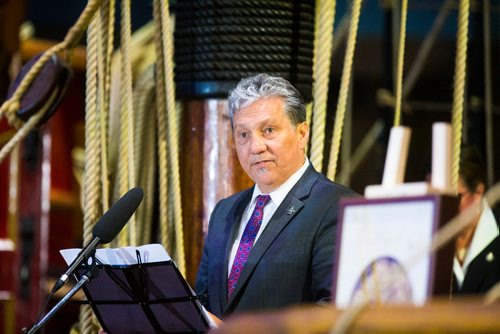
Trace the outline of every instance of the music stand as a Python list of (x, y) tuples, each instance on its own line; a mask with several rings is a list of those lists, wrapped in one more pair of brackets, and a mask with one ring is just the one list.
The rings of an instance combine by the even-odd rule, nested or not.
[[(98, 263), (99, 275), (83, 287), (84, 292), (104, 331), (109, 334), (144, 333), (167, 333), (206, 332), (210, 327), (208, 319), (197, 297), (182, 276), (175, 264), (172, 260), (160, 262), (142, 263), (139, 258), (137, 264), (116, 266)], [(83, 269), (77, 272), (76, 277), (84, 273)]]

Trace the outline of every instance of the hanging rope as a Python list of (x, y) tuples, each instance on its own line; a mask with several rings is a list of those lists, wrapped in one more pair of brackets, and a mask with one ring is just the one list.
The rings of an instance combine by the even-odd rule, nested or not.
[(155, 185), (157, 164), (156, 155), (156, 114), (151, 110), (156, 110), (155, 97), (156, 84), (155, 79), (155, 65), (156, 57), (154, 45), (155, 26), (153, 20), (135, 31), (131, 37), (130, 53), (132, 73), (134, 80), (133, 86), (134, 136), (134, 146), (136, 181), (138, 185), (143, 188), (145, 193), (143, 201), (136, 213), (136, 231), (138, 244), (144, 244), (157, 241), (151, 239), (151, 229), (153, 222), (153, 212), (156, 201), (155, 195), (156, 183)]
[(332, 46), (336, 0), (319, 0), (316, 2), (315, 21), (314, 44), (313, 73), (313, 92), (312, 131), (310, 159), (314, 167), (318, 170), (322, 170), (324, 143), (325, 139), (325, 129), (327, 102), (331, 64), (332, 52)]
[(156, 28), (155, 31), (155, 45), (157, 54), (156, 77), (157, 82), (156, 99), (157, 106), (156, 110), (158, 138), (157, 136), (158, 155), (159, 191), (159, 202), (160, 236), (162, 245), (172, 254), (173, 249), (168, 240), (169, 229), (168, 226), (168, 176), (167, 149), (167, 128), (165, 86), (164, 61), (162, 43), (162, 24), (160, 18), (161, 14), (160, 1), (154, 1), (154, 20)]
[(103, 3), (101, 10), (101, 21), (98, 45), (98, 76), (103, 79), (98, 81), (99, 89), (100, 122), (101, 162), (102, 205), (103, 213), (108, 210), (110, 203), (110, 188), (108, 162), (109, 164), (109, 151), (108, 147), (109, 129), (110, 100), (111, 90), (111, 60), (113, 51), (114, 31), (114, 16), (115, 0), (110, 0)]
[(398, 50), (396, 86), (396, 96), (394, 118), (394, 126), (399, 126), (401, 122), (401, 103), (402, 97), (403, 75), (404, 56), (405, 46), (406, 26), (407, 12), (407, 8), (408, 0), (402, 0), (401, 11), (401, 17), (400, 32)]
[[(173, 253), (180, 271), (184, 273), (185, 267), (180, 190), (180, 185), (178, 161), (178, 135), (177, 128), (178, 120), (176, 115), (173, 79), (172, 46), (168, 9), (161, 1), (155, 1), (154, 6), (155, 23), (157, 26), (155, 40), (158, 55), (157, 72), (157, 90), (158, 146), (160, 182), (160, 223), (162, 244)], [(170, 234), (169, 221), (174, 221), (174, 234)], [(172, 205), (171, 209), (166, 208), (168, 204)]]
[[(101, 171), (100, 156), (101, 158), (100, 143), (100, 119), (98, 113), (98, 80), (97, 76), (98, 72), (98, 49), (100, 17), (96, 16), (92, 21), (88, 29), (87, 46), (86, 78), (85, 143), (84, 181), (83, 188), (83, 238), (84, 244), (88, 244), (92, 239), (92, 230), (95, 223), (102, 213), (101, 209), (101, 184), (100, 179)], [(92, 320), (93, 314), (90, 305), (83, 305), (80, 309), (80, 330), (83, 334), (96, 332)]]
[[(24, 139), (33, 128), (35, 128), (38, 123), (42, 118), (50, 107), (50, 103), (47, 103), (43, 108), (29, 119), (15, 134), (2, 148), (0, 152), (0, 162), (2, 162), (17, 145), (20, 142)], [(53, 96), (51, 100), (53, 100)]]
[(135, 153), (136, 153), (137, 179), (138, 183), (145, 191), (144, 201), (137, 211), (136, 216), (137, 217), (138, 241), (141, 244), (151, 243), (151, 226), (153, 217), (155, 180), (156, 172), (156, 161), (155, 157), (156, 147), (156, 114), (150, 111), (156, 109), (155, 100), (155, 86), (154, 67), (150, 66), (148, 70), (141, 74), (134, 86), (134, 108), (136, 124), (135, 128), (136, 132), (135, 136), (136, 140)]
[(172, 213), (174, 223), (175, 237), (175, 256), (177, 265), (183, 275), (185, 271), (184, 234), (182, 223), (182, 210), (179, 163), (179, 124), (178, 113), (175, 106), (175, 89), (173, 69), (174, 68), (173, 57), (173, 35), (171, 29), (170, 15), (167, 1), (157, 0), (159, 3), (161, 26), (162, 47), (161, 54), (163, 58), (166, 94), (168, 129), (168, 145), (170, 149), (168, 150), (169, 170), (169, 178), (171, 185), (171, 191), (173, 208)]
[(174, 66), (173, 59), (173, 35), (171, 29), (172, 26), (169, 13), (168, 2), (162, 1), (162, 32), (165, 62), (165, 69), (167, 93), (168, 139), (169, 144), (170, 178), (172, 185), (171, 189), (173, 205), (173, 209), (176, 243), (176, 256), (177, 264), (181, 273), (185, 274), (185, 261), (184, 240), (182, 220), (182, 211), (179, 162), (179, 131), (180, 125), (179, 112), (177, 112), (175, 101), (175, 88), (173, 70)]
[(330, 180), (335, 180), (335, 176), (342, 133), (343, 123), (346, 109), (352, 71), (352, 65), (353, 61), (360, 13), (362, 0), (355, 0), (352, 4), (350, 25), (346, 51), (344, 62), (336, 114), (331, 148), (327, 176)]
[(453, 95), (452, 126), (452, 150), (453, 154), (452, 159), (452, 185), (456, 187), (458, 180), (462, 130), (462, 120), (464, 104), (466, 73), (467, 47), (468, 39), (469, 4), (469, 0), (460, 0), (458, 19), (457, 44), (456, 50), (455, 65), (454, 90)]
[[(85, 129), (86, 133), (84, 187), (84, 212), (90, 211), (95, 213), (84, 219), (84, 239), (87, 244), (92, 238), (92, 230), (98, 217), (109, 208), (110, 200), (110, 193), (108, 163), (108, 135), (111, 73), (111, 56), (113, 49), (113, 33), (115, 0), (108, 0), (103, 3), (99, 13), (94, 19), (88, 30), (87, 53), (86, 111), (86, 124)], [(98, 322), (89, 306), (82, 306), (80, 313), (80, 327), (81, 333), (96, 333), (99, 328)]]
[[(134, 136), (133, 128), (134, 124), (132, 90), (132, 74), (130, 54), (131, 31), (130, 0), (123, 0), (121, 3), (121, 45), (120, 49), (121, 61), (120, 92), (120, 146), (119, 183), (119, 194), (124, 195), (128, 190), (136, 185), (135, 177), (136, 173), (135, 171)], [(119, 246), (137, 246), (136, 225), (135, 215), (133, 215), (129, 221), (126, 229), (122, 230), (119, 236)]]

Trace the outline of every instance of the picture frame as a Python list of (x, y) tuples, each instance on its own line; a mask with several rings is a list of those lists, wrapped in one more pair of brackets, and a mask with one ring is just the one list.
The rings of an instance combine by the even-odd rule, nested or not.
[(432, 296), (450, 293), (454, 245), (451, 241), (436, 253), (428, 253), (434, 235), (442, 225), (454, 217), (458, 210), (458, 201), (456, 197), (437, 195), (424, 195), (411, 197), (370, 199), (346, 198), (341, 200), (338, 225), (332, 287), (332, 299), (338, 309), (346, 308), (363, 301), (384, 304), (407, 304), (422, 305)]

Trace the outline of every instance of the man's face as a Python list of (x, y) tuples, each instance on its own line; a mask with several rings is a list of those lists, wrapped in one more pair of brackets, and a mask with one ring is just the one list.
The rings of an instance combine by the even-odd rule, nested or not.
[(481, 200), (482, 194), (481, 187), (478, 187), (475, 192), (471, 193), (466, 186), (460, 177), (457, 184), (457, 194), (458, 192), (460, 198), (459, 209), (460, 212), (464, 211), (464, 210), (470, 206), (475, 203), (477, 203)]
[(306, 122), (294, 126), (283, 110), (283, 103), (280, 97), (259, 100), (235, 113), (233, 121), (234, 129), (233, 133), (238, 157), (242, 167), (253, 181), (258, 185), (263, 192), (268, 193), (279, 187), (284, 182), (303, 165), (305, 157), (304, 149), (307, 143), (309, 132)]

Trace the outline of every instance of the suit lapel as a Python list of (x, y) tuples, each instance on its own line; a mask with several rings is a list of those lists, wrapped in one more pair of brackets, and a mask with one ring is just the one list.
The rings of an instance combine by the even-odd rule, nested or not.
[[(302, 208), (304, 204), (301, 199), (307, 196), (310, 192), (313, 185), (320, 175), (310, 166), (305, 173), (285, 198), (283, 202), (279, 206), (259, 238), (253, 247), (243, 270), (226, 308), (227, 309), (231, 307), (235, 298), (239, 293), (242, 287), (250, 277), (255, 268), (267, 250), (276, 238), (281, 232)], [(226, 273), (226, 284), (227, 282), (227, 271)]]
[(229, 257), (233, 243), (236, 237), (239, 226), (239, 223), (246, 207), (251, 198), (251, 194), (253, 193), (253, 187), (242, 193), (239, 199), (233, 205), (226, 218), (225, 238), (224, 243), (225, 247), (223, 257), (224, 255), (222, 276), (219, 281), (223, 282), (220, 287), (220, 298), (223, 311), (227, 306), (227, 302), (228, 266)]
[(469, 263), (468, 268), (463, 281), (462, 288), (468, 291), (480, 291), (483, 283), (485, 279), (491, 271), (491, 268), (496, 264), (494, 263), (495, 257), (495, 253), (494, 244), (499, 237), (497, 237), (479, 254)]

